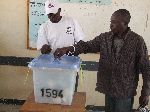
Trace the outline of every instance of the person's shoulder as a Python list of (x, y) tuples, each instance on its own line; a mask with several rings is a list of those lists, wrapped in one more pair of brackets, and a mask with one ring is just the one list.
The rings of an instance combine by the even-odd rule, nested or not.
[(143, 37), (137, 33), (133, 31), (130, 31), (129, 33), (131, 37), (139, 40), (143, 40)]
[(103, 37), (107, 37), (113, 34), (111, 33), (113, 32), (109, 31), (107, 32), (101, 33), (100, 36)]
[(137, 38), (141, 37), (139, 34), (131, 30), (130, 29), (130, 33), (129, 31), (130, 35), (133, 35), (135, 37), (139, 37)]
[(75, 25), (79, 25), (79, 23), (75, 18), (68, 16), (64, 16), (63, 18), (63, 22), (72, 23), (70, 24), (77, 26)]
[(137, 33), (133, 31), (130, 31), (130, 38), (135, 41), (139, 43), (145, 43), (145, 41), (143, 37)]
[(74, 19), (72, 17), (68, 16), (62, 16), (63, 20), (66, 21), (74, 21)]
[(97, 37), (96, 35), (96, 39), (105, 40), (108, 38), (110, 38), (112, 34), (113, 33), (109, 31), (109, 32), (100, 33)]
[(48, 25), (49, 24), (50, 24), (49, 20), (48, 20), (44, 22), (40, 25), (40, 27), (44, 27)]
[(113, 32), (110, 31), (102, 33), (104, 35), (112, 35), (112, 33)]
[(46, 25), (51, 24), (50, 20), (48, 20), (44, 22), (43, 21), (42, 25)]

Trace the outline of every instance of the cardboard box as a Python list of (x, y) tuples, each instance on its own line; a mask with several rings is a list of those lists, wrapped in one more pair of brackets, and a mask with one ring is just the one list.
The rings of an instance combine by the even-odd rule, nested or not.
[(53, 104), (46, 104), (36, 103), (35, 100), (33, 92), (28, 98), (24, 104), (21, 108), (19, 112), (85, 112), (85, 107), (86, 97), (86, 93), (82, 92), (75, 92), (74, 97), (73, 95), (73, 100), (71, 105), (67, 105)]

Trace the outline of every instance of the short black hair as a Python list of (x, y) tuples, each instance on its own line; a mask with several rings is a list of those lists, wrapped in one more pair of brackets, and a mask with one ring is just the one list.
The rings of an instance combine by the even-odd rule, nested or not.
[(126, 24), (128, 24), (130, 22), (131, 16), (129, 11), (125, 9), (120, 9), (116, 11), (112, 14), (115, 14), (123, 16), (123, 19)]

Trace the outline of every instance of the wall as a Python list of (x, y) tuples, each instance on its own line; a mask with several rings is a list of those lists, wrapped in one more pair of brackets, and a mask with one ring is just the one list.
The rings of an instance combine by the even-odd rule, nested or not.
[[(93, 38), (100, 33), (109, 30), (109, 23), (112, 12), (119, 8), (127, 8), (131, 12), (132, 18), (130, 25), (133, 30), (138, 33), (144, 37), (147, 43), (150, 41), (149, 37), (150, 25), (148, 18), (150, 14), (149, 10), (150, 10), (150, 0), (126, 0), (126, 2), (123, 0), (113, 0), (112, 5), (104, 6), (106, 5), (99, 6), (82, 4), (84, 5), (76, 4), (62, 4), (63, 8), (64, 8), (68, 14), (76, 18), (82, 26), (87, 36), (86, 41)], [(34, 51), (26, 49), (27, 39), (27, 0), (0, 0), (0, 15), (1, 13), (0, 22), (0, 56), (6, 56), (29, 57), (35, 57), (40, 54), (38, 51)], [(29, 71), (29, 76), (27, 81), (24, 85), (24, 81), (29, 68), (25, 67), (9, 66), (4, 65), (0, 65), (0, 98), (9, 98), (26, 99), (29, 93), (33, 91), (32, 75), (32, 71)], [(87, 91), (87, 104), (100, 105), (104, 105), (104, 95), (98, 93), (94, 91), (95, 87), (96, 77), (96, 72), (88, 71), (84, 71), (84, 78), (83, 85), (79, 87), (79, 91)], [(98, 61), (99, 55), (97, 54), (88, 54), (84, 55), (80, 55), (83, 60)], [(134, 107), (137, 108), (138, 104), (138, 98), (139, 94), (135, 99)], [(142, 80), (139, 80), (138, 94), (140, 90), (142, 84)], [(78, 12), (79, 8), (85, 8), (85, 13), (81, 12)]]

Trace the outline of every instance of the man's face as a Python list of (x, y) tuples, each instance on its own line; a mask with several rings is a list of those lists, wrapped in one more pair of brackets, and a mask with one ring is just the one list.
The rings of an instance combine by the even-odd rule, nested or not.
[(50, 13), (49, 12), (48, 17), (52, 23), (55, 23), (60, 22), (58, 20), (60, 16), (60, 12), (58, 10), (58, 12), (54, 14), (55, 13)]
[(111, 21), (110, 25), (110, 28), (113, 33), (117, 33), (115, 34), (121, 33), (125, 31), (127, 27), (128, 26), (124, 23), (123, 18), (121, 15), (116, 14), (112, 14), (111, 19), (110, 23)]

